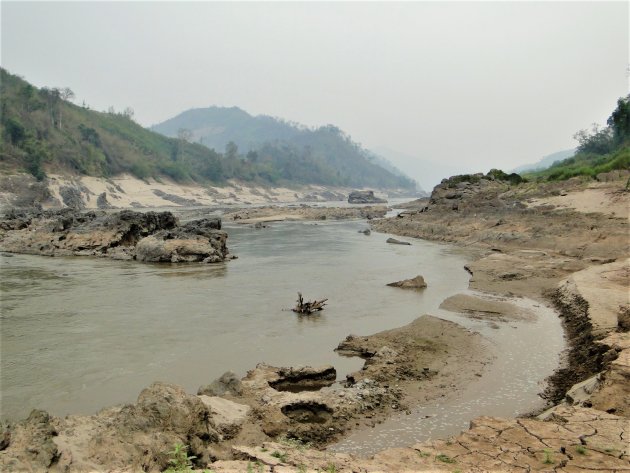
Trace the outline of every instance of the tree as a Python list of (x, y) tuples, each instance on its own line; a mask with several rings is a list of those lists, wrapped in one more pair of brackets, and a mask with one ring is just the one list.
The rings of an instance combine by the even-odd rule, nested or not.
[(123, 117), (124, 117), (129, 120), (133, 120), (133, 118), (135, 114), (135, 112), (133, 108), (128, 106), (128, 107), (125, 108), (122, 113)]
[(188, 129), (183, 128), (179, 128), (177, 134), (178, 139), (183, 142), (190, 142), (190, 139), (191, 141), (193, 135), (191, 131)]
[(18, 146), (23, 142), (26, 137), (26, 131), (23, 125), (17, 120), (13, 118), (9, 118), (5, 123), (5, 129), (8, 136), (12, 144)]
[(61, 98), (66, 101), (70, 101), (75, 98), (75, 94), (74, 93), (70, 88), (66, 87), (62, 89), (59, 89), (59, 93)]
[(617, 106), (607, 121), (608, 126), (612, 129), (613, 138), (616, 145), (620, 145), (621, 144), (630, 138), (630, 95), (618, 99)]
[(35, 95), (35, 88), (30, 84), (26, 84), (20, 89), (19, 94), (20, 99), (23, 101), (24, 106), (24, 110), (27, 112), (31, 111), (31, 104)]
[(252, 150), (251, 150), (247, 153), (246, 158), (250, 163), (257, 163), (258, 161), (258, 154), (256, 151)]
[(228, 159), (236, 159), (238, 155), (238, 146), (233, 142), (231, 141), (226, 145), (225, 150), (225, 158)]
[(609, 153), (614, 149), (613, 136), (612, 129), (608, 127), (601, 129), (598, 124), (594, 123), (591, 128), (591, 131), (585, 130), (581, 130), (574, 135), (579, 144), (577, 148), (578, 153), (589, 153), (601, 155)]
[(60, 99), (61, 99), (61, 91), (57, 88), (50, 88), (45, 87), (41, 89), (41, 93), (43, 94), (48, 106), (52, 126), (55, 127), (56, 125), (56, 119), (55, 121), (56, 112), (58, 112)]

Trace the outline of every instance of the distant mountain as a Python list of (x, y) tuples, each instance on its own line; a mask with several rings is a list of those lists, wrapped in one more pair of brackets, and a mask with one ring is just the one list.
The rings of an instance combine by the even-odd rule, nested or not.
[(447, 163), (437, 162), (408, 154), (385, 147), (380, 146), (372, 149), (375, 154), (384, 158), (407, 171), (419, 184), (424, 189), (430, 191), (445, 178), (458, 174), (475, 171), (471, 168), (464, 168)]
[(543, 157), (542, 159), (535, 163), (522, 165), (513, 169), (511, 172), (519, 173), (536, 171), (540, 171), (548, 168), (556, 162), (564, 160), (571, 157), (575, 155), (576, 150), (573, 149), (556, 152), (551, 154)]
[(317, 182), (317, 173), (322, 175), (321, 183), (359, 187), (399, 188), (414, 189), (416, 184), (412, 179), (387, 167), (337, 127), (328, 125), (317, 128), (309, 128), (299, 124), (264, 115), (252, 116), (238, 107), (212, 107), (188, 110), (162, 123), (152, 126), (152, 130), (169, 137), (188, 136), (190, 140), (219, 151), (230, 149), (250, 162), (265, 163), (284, 179), (295, 180), (304, 179), (304, 166), (299, 163), (310, 163), (312, 170), (309, 182)]
[[(189, 114), (170, 137), (144, 128), (135, 122), (132, 110), (100, 112), (71, 103), (72, 91), (58, 88), (37, 88), (0, 67), (0, 101), (2, 108), (0, 119), (0, 169), (6, 172), (27, 171), (42, 181), (49, 172), (107, 177), (129, 172), (139, 178), (168, 177), (176, 181), (220, 184), (231, 178), (266, 185), (315, 184), (333, 186), (372, 187), (386, 189), (414, 189), (415, 183), (410, 179), (395, 175), (369, 161), (364, 150), (335, 127), (329, 126), (311, 130), (267, 117), (251, 117), (240, 109), (219, 109), (214, 111), (221, 119), (206, 120), (203, 132), (197, 127), (194, 132), (180, 131), (183, 127), (197, 123), (209, 114)], [(219, 152), (197, 142), (202, 136), (218, 138), (227, 144)], [(243, 145), (245, 152), (229, 141), (256, 143), (256, 149)], [(261, 144), (260, 137), (271, 134), (276, 138)]]

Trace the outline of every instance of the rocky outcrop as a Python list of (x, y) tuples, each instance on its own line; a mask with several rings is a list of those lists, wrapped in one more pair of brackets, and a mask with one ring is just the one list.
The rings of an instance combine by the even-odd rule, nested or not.
[(176, 443), (187, 445), (189, 454), (197, 457), (196, 461), (204, 465), (211, 461), (208, 452), (209, 445), (218, 442), (221, 437), (215, 427), (211, 410), (199, 397), (186, 394), (181, 387), (163, 383), (154, 383), (141, 392), (135, 404), (107, 409), (93, 416), (70, 416), (63, 419), (50, 416), (42, 411), (33, 411), (27, 420), (12, 427), (9, 445), (0, 453), (0, 470), (9, 472), (37, 471), (108, 471), (119, 469), (134, 471), (162, 471), (169, 466), (169, 452)]
[(376, 197), (373, 191), (370, 190), (362, 191), (355, 190), (350, 193), (348, 197), (348, 203), (357, 204), (369, 204), (386, 203), (387, 200)]
[(0, 466), (3, 471), (45, 471), (58, 460), (59, 452), (53, 439), (58, 433), (52, 424), (50, 415), (46, 412), (41, 410), (33, 410), (27, 419), (21, 422), (12, 431), (6, 431), (3, 437), (3, 450), (7, 450), (12, 454), (0, 456)]
[(422, 289), (428, 287), (422, 275), (415, 276), (417, 277), (390, 283), (387, 284), (387, 286), (403, 288), (404, 289)]
[(0, 208), (8, 209), (11, 208), (37, 208), (41, 209), (42, 204), (55, 205), (61, 205), (61, 202), (54, 198), (45, 181), (38, 181), (33, 176), (25, 174), (19, 174), (15, 175), (0, 175)]
[(66, 186), (62, 186), (59, 190), (63, 203), (69, 208), (77, 210), (82, 209), (86, 206), (85, 205), (82, 199), (82, 194), (80, 190), (75, 187)]
[(214, 263), (223, 261), (229, 256), (226, 244), (227, 234), (221, 230), (220, 219), (203, 219), (180, 225), (176, 217), (170, 212), (151, 212), (141, 213), (128, 210), (114, 213), (96, 212), (82, 212), (66, 209), (59, 211), (18, 211), (8, 212), (0, 225), (0, 250), (9, 252), (57, 256), (74, 255), (108, 257), (116, 259), (134, 259), (147, 262), (197, 262)]
[(113, 207), (109, 202), (107, 198), (107, 194), (108, 193), (104, 192), (100, 194), (99, 194), (97, 198), (97, 207), (100, 209), (109, 209), (113, 208)]

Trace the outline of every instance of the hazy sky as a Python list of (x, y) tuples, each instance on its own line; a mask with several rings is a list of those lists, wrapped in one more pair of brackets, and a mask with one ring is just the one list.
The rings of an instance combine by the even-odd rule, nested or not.
[[(628, 94), (629, 3), (512, 2), (326, 3), (183, 3), (179, 2), (35, 3), (1, 1), (2, 66), (39, 86), (68, 86), (75, 91), (78, 104), (85, 100), (94, 110), (134, 108), (137, 121), (146, 126), (165, 120), (189, 108), (213, 105), (238, 106), (253, 114), (269, 114), (310, 125), (335, 124), (368, 148), (385, 147), (422, 159), (467, 170), (486, 171), (492, 167), (510, 168), (575, 145), (571, 135), (594, 122), (604, 123), (619, 97)], [(423, 169), (399, 157), (396, 162), (413, 176), (420, 177)]]

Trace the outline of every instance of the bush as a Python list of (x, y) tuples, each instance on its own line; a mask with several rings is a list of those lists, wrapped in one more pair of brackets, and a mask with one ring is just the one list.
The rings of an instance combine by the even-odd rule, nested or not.
[(11, 143), (19, 147), (26, 138), (27, 134), (25, 127), (16, 119), (12, 118), (8, 118), (4, 124), (7, 135)]

